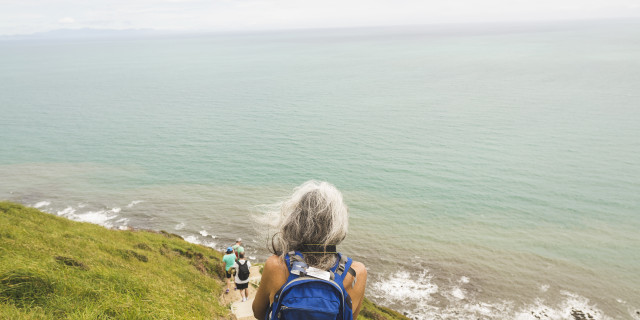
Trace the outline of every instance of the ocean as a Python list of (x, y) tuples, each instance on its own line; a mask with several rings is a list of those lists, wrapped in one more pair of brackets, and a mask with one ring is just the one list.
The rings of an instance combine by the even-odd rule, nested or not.
[(343, 192), (350, 214), (349, 236), (338, 249), (368, 266), (367, 295), (377, 303), (400, 311), (414, 319), (640, 319), (640, 21), (636, 20), (512, 24), (431, 26), (193, 34), (51, 39), (39, 38), (0, 40), (0, 199), (18, 202), (60, 216), (118, 229), (139, 228), (170, 231), (188, 240), (221, 250), (241, 236), (251, 259), (260, 263), (269, 255), (254, 218), (262, 205), (277, 202), (307, 179), (327, 180)]

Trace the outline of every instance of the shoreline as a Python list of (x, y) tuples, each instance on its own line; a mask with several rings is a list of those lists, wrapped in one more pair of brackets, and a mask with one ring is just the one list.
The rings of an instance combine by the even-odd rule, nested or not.
[[(518, 305), (508, 305), (506, 301), (500, 302), (484, 301), (475, 299), (476, 288), (485, 288), (476, 286), (479, 279), (472, 277), (470, 285), (467, 277), (461, 277), (462, 285), (455, 285), (452, 291), (437, 286), (432, 280), (431, 272), (416, 270), (408, 272), (402, 271), (398, 274), (392, 274), (376, 278), (368, 287), (369, 297), (373, 297), (377, 303), (387, 305), (414, 319), (430, 319), (441, 315), (466, 314), (471, 315), (475, 314), (497, 319), (519, 315), (535, 314), (542, 319), (555, 319), (551, 317), (546, 317), (545, 314), (566, 315), (567, 319), (577, 319), (570, 314), (584, 314), (595, 319), (611, 319), (601, 308), (609, 306), (595, 303), (582, 296), (566, 291), (560, 291), (555, 294), (559, 300), (541, 300), (544, 304), (536, 303), (532, 304), (525, 302)], [(125, 228), (104, 226), (96, 223), (90, 223), (107, 230), (136, 232), (141, 231), (159, 234), (177, 239), (216, 251), (217, 249), (198, 242), (190, 241), (189, 237), (185, 237), (175, 233), (159, 230), (129, 226)], [(628, 307), (628, 314), (632, 317), (640, 317), (637, 310), (630, 304), (623, 300), (617, 302)], [(415, 310), (406, 306), (422, 303), (422, 309)], [(79, 223), (88, 223), (75, 221), (63, 216), (59, 218)], [(418, 284), (406, 286), (409, 281), (413, 282), (418, 280)], [(543, 294), (550, 287), (542, 285)], [(55, 213), (45, 213), (56, 217)], [(254, 262), (260, 260), (250, 259)], [(409, 300), (404, 296), (410, 296)], [(422, 301), (428, 301), (425, 305)]]
[[(161, 230), (157, 231), (141, 229), (116, 230), (89, 223), (77, 222), (12, 202), (0, 201), (0, 252), (10, 253), (0, 256), (0, 313), (14, 319), (37, 317), (47, 319), (72, 317), (79, 312), (85, 315), (92, 314), (96, 317), (107, 315), (118, 318), (162, 317), (169, 312), (171, 318), (253, 319), (250, 302), (238, 303), (239, 296), (235, 291), (224, 294), (224, 269), (221, 259), (223, 253), (208, 247), (187, 242), (181, 236)], [(397, 312), (369, 303), (360, 319), (408, 319)], [(260, 279), (260, 266), (252, 266), (250, 295), (254, 295)]]
[[(378, 201), (370, 194), (351, 196), (356, 205), (349, 239), (345, 241), (344, 251), (357, 253), (357, 258), (371, 268), (371, 284), (380, 283), (375, 287), (368, 286), (368, 291), (376, 302), (406, 313), (417, 319), (430, 319), (444, 312), (483, 316), (529, 314), (544, 309), (560, 315), (569, 312), (573, 308), (588, 313), (598, 312), (612, 318), (633, 318), (640, 305), (635, 304), (640, 293), (631, 284), (638, 283), (632, 276), (637, 267), (629, 266), (629, 257), (633, 257), (632, 246), (621, 247), (617, 252), (624, 260), (619, 265), (625, 269), (592, 269), (604, 265), (597, 252), (588, 251), (596, 256), (589, 261), (561, 257), (558, 248), (574, 248), (570, 240), (557, 242), (553, 239), (575, 239), (582, 244), (609, 238), (599, 236), (598, 230), (608, 231), (610, 226), (597, 224), (590, 217), (571, 228), (559, 230), (546, 222), (532, 233), (526, 229), (507, 226), (488, 236), (486, 226), (501, 225), (506, 213), (499, 210), (492, 214), (463, 216), (462, 220), (470, 224), (461, 224), (440, 207), (434, 207), (425, 215), (408, 216), (420, 228), (406, 229), (419, 251), (406, 260), (393, 253), (393, 243), (383, 231), (402, 226), (381, 215), (373, 215), (375, 206), (392, 204), (397, 202)], [(188, 185), (166, 186), (123, 194), (101, 190), (88, 196), (40, 187), (38, 191), (26, 186), (33, 184), (38, 186), (48, 181), (67, 183), (61, 176), (74, 173), (63, 164), (54, 168), (30, 164), (29, 169), (43, 181), (31, 178), (20, 182), (23, 172), (15, 169), (7, 181), (7, 186), (24, 185), (19, 191), (5, 193), (5, 197), (29, 205), (45, 201), (51, 204), (41, 207), (54, 215), (75, 210), (71, 215), (90, 218), (120, 226), (120, 219), (133, 226), (147, 226), (153, 230), (168, 230), (193, 243), (200, 243), (219, 249), (233, 234), (249, 234), (254, 228), (234, 229), (246, 222), (246, 214), (250, 203), (265, 203), (258, 198), (272, 198), (266, 193), (256, 197), (256, 192), (281, 193), (264, 187), (241, 187)], [(407, 272), (408, 279), (419, 279), (421, 285), (413, 288), (401, 287), (407, 281), (396, 273), (395, 269)], [(495, 239), (512, 239), (516, 246), (510, 248)], [(251, 261), (260, 261), (266, 255), (254, 254), (249, 247)], [(422, 294), (422, 288), (438, 287), (432, 294)], [(431, 235), (435, 242), (418, 238), (420, 233)], [(533, 214), (516, 223), (526, 226)], [(60, 175), (61, 180), (50, 177), (51, 172)], [(528, 244), (537, 239), (542, 241), (532, 247)], [(449, 240), (453, 237), (462, 240), (459, 244)], [(466, 276), (470, 283), (457, 283)], [(257, 242), (250, 246), (261, 252)], [(580, 230), (586, 227), (592, 232), (586, 234)], [(475, 239), (481, 242), (470, 243), (464, 239)], [(627, 229), (616, 229), (623, 234), (628, 234)], [(100, 220), (114, 215), (118, 216), (110, 220)], [(195, 203), (189, 201), (194, 197), (201, 200)], [(530, 249), (542, 248), (541, 254)], [(628, 223), (625, 228), (631, 229), (634, 223)], [(117, 177), (127, 173), (118, 171)], [(502, 261), (496, 265), (489, 261)]]
[[(477, 275), (462, 272), (465, 276), (459, 277), (448, 287), (440, 285), (443, 279), (434, 279), (435, 276), (451, 271), (442, 266), (441, 270), (433, 265), (421, 265), (413, 271), (406, 263), (400, 263), (397, 272), (385, 273), (379, 272), (368, 285), (367, 295), (380, 305), (388, 306), (413, 319), (429, 319), (443, 315), (463, 314), (481, 316), (493, 319), (523, 315), (535, 314), (544, 319), (555, 319), (551, 317), (545, 318), (545, 314), (565, 315), (572, 318), (571, 313), (591, 315), (596, 319), (609, 319), (627, 315), (636, 320), (640, 320), (639, 308), (626, 299), (618, 299), (610, 304), (578, 294), (573, 290), (568, 290), (543, 282), (539, 286), (526, 293), (534, 298), (519, 300), (498, 300), (479, 299), (477, 294), (487, 289), (486, 280)], [(176, 233), (146, 228), (139, 228), (129, 225), (125, 228), (90, 223), (107, 230), (120, 231), (144, 231), (161, 234), (217, 251), (217, 249)], [(77, 222), (54, 212), (44, 212), (52, 216), (79, 223), (88, 222)], [(49, 206), (39, 201), (40, 209), (44, 209)], [(261, 261), (249, 256), (251, 262)], [(134, 201), (136, 206), (141, 201)], [(419, 310), (413, 307), (419, 305)]]

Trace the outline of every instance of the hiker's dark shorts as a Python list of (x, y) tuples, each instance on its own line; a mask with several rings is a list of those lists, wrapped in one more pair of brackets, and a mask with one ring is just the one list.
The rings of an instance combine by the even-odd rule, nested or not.
[(249, 288), (248, 287), (248, 282), (246, 283), (236, 283), (236, 286), (238, 290), (245, 289)]
[(227, 272), (226, 270), (226, 278), (228, 278), (228, 279), (232, 277), (232, 275), (236, 274), (235, 273), (235, 269), (234, 268), (230, 268)]

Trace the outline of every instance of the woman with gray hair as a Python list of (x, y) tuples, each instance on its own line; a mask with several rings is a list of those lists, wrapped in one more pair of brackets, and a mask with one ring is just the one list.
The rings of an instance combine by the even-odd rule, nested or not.
[(334, 272), (345, 267), (344, 261), (348, 259), (349, 263), (337, 279), (343, 279), (341, 287), (347, 293), (346, 300), (350, 300), (354, 320), (358, 316), (364, 296), (367, 274), (366, 268), (362, 263), (354, 261), (336, 252), (335, 247), (343, 241), (347, 234), (348, 224), (348, 211), (341, 194), (334, 186), (328, 183), (310, 180), (297, 187), (288, 199), (271, 207), (261, 219), (262, 225), (267, 224), (277, 232), (270, 238), (270, 245), (273, 255), (267, 259), (263, 270), (261, 282), (252, 306), (256, 319), (264, 319), (277, 294), (290, 279), (290, 270), (295, 265), (294, 261), (301, 260), (309, 269)]

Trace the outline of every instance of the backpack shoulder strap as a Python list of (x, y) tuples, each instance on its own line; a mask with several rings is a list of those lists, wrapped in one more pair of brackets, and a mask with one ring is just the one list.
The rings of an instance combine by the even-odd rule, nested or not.
[(338, 277), (342, 280), (344, 280), (345, 272), (345, 270), (349, 270), (351, 266), (352, 262), (352, 259), (347, 256), (340, 253), (338, 253), (338, 260), (337, 264), (333, 267), (331, 271), (335, 273), (337, 277)]
[(285, 255), (285, 260), (289, 274), (288, 278), (286, 283), (287, 283), (300, 276), (298, 276), (298, 275), (291, 273), (293, 262), (301, 262), (305, 264), (306, 266), (306, 263), (303, 256), (301, 252), (297, 251), (291, 251)]
[(352, 283), (352, 287), (354, 287), (356, 283), (357, 279), (356, 271), (351, 267), (353, 260), (347, 256), (340, 253), (338, 253), (339, 257), (339, 261), (335, 267), (331, 269), (335, 274), (336, 281), (342, 284), (346, 275), (345, 271), (350, 274), (354, 277), (354, 281)]
[[(352, 263), (352, 259), (345, 255), (338, 253), (338, 261), (336, 265), (331, 269), (332, 276), (331, 278), (341, 285), (346, 277), (345, 271), (352, 275), (354, 279), (351, 287), (355, 286), (357, 279), (356, 271), (351, 267)], [(287, 269), (291, 272), (293, 262), (297, 261), (301, 262), (306, 263), (303, 256), (301, 252), (295, 251), (291, 251), (285, 255), (285, 260), (287, 267)], [(287, 281), (288, 282), (299, 276), (290, 273), (288, 278)]]
[(292, 260), (295, 261), (305, 262), (303, 255), (300, 252), (296, 251), (291, 251), (286, 254), (285, 255), (285, 260), (288, 270), (291, 271), (292, 265)]
[(353, 260), (347, 256), (340, 253), (338, 253), (338, 262), (331, 270), (334, 276), (333, 280), (337, 283), (344, 294), (345, 300), (345, 304), (338, 319), (352, 319), (352, 302), (350, 297), (343, 283), (345, 278), (348, 273), (354, 276), (354, 280), (352, 283), (352, 287), (354, 286), (356, 281), (355, 274), (355, 270), (351, 267)]

